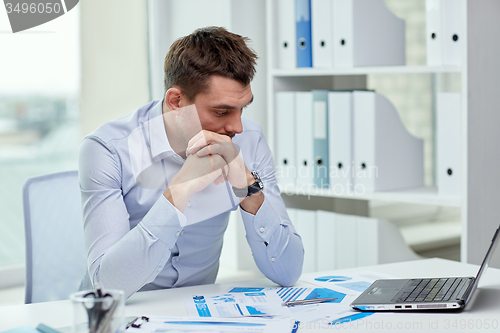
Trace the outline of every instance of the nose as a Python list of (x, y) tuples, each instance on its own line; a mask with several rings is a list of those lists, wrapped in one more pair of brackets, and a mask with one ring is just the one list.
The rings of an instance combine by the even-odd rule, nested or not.
[(233, 114), (228, 121), (225, 126), (225, 129), (226, 133), (230, 134), (235, 133), (233, 134), (238, 134), (242, 132), (242, 127), (241, 114), (238, 112), (233, 112)]

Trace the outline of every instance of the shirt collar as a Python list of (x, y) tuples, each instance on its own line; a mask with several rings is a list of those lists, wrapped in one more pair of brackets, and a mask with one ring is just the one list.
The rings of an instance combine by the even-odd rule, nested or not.
[(159, 100), (151, 109), (149, 113), (149, 129), (150, 145), (151, 153), (154, 163), (160, 160), (173, 155), (177, 155), (173, 150), (168, 140), (165, 128), (162, 109), (163, 100)]

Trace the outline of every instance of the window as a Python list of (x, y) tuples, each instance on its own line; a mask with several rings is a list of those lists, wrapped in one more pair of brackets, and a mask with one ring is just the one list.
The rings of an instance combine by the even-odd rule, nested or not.
[(0, 268), (23, 264), (25, 260), (24, 230), (22, 198), (22, 186), (27, 177), (77, 168), (77, 157), (79, 141), (78, 112), (80, 81), (80, 67), (79, 6), (56, 19), (40, 26), (13, 34), (5, 11), (0, 9), (0, 119)]

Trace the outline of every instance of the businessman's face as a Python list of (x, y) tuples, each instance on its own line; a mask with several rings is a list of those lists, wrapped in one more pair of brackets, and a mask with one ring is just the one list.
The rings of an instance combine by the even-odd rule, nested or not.
[(198, 94), (194, 101), (202, 129), (229, 136), (231, 139), (234, 135), (242, 132), (241, 115), (244, 107), (252, 102), (253, 96), (250, 85), (245, 86), (238, 81), (223, 77), (214, 75), (209, 79), (208, 84), (209, 88), (206, 92)]

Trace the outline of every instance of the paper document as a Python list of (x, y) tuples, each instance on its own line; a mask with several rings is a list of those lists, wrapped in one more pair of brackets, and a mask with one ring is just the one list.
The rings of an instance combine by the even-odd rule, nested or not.
[(184, 300), (187, 312), (189, 316), (205, 317), (231, 317), (254, 316), (276, 315), (289, 314), (288, 308), (281, 306), (282, 300), (274, 290), (272, 291), (266, 288), (234, 288), (227, 293), (221, 294), (197, 295), (185, 296)]
[(280, 287), (274, 288), (245, 288), (236, 287), (223, 294), (201, 295), (191, 295), (184, 298), (187, 312), (189, 316), (206, 317), (227, 317), (260, 316), (287, 315), (303, 310), (298, 307), (290, 308), (282, 305), (284, 302), (322, 298), (338, 298), (328, 302), (333, 303), (341, 303), (346, 297), (345, 293), (340, 292), (325, 288)]
[(288, 321), (272, 319), (254, 318), (238, 318), (238, 320), (226, 318), (205, 318), (201, 319), (197, 318), (171, 317), (150, 317), (148, 322), (145, 322), (138, 328), (129, 327), (126, 332), (156, 332), (160, 333), (197, 332), (274, 332), (280, 333), (283, 332), (290, 333), (290, 326)]
[(325, 288), (331, 289), (334, 291), (350, 295), (357, 296), (365, 290), (377, 279), (382, 279), (393, 278), (393, 276), (383, 274), (369, 271), (361, 271), (359, 272), (352, 272), (348, 274), (336, 275), (328, 275), (308, 274), (300, 278), (300, 280), (309, 283)]

